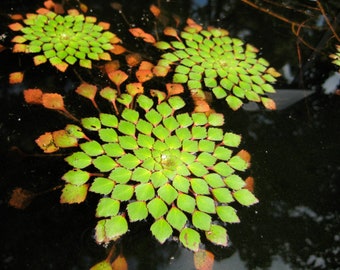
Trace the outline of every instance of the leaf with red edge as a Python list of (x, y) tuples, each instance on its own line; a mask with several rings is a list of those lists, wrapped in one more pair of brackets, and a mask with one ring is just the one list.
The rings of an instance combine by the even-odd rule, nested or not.
[(214, 259), (214, 254), (206, 250), (201, 249), (194, 253), (194, 261), (195, 269), (198, 270), (211, 270), (213, 269)]
[(78, 146), (78, 141), (76, 137), (72, 136), (65, 130), (57, 130), (59, 131), (54, 131), (52, 134), (54, 143), (57, 147), (66, 148), (70, 147), (74, 147)]
[(64, 72), (65, 72), (69, 65), (65, 62), (60, 62), (62, 63), (53, 64), (53, 66), (55, 66), (59, 71)]
[(188, 18), (186, 22), (187, 22), (188, 26), (196, 29), (198, 32), (202, 30), (203, 27), (195, 22), (193, 19), (189, 18)]
[(106, 73), (108, 74), (115, 71), (119, 69), (120, 65), (118, 60), (113, 60), (115, 61), (111, 61), (105, 64), (104, 67)]
[(15, 44), (13, 47), (12, 51), (15, 53), (26, 53), (27, 47), (27, 45), (25, 44)]
[(120, 70), (116, 70), (116, 71), (108, 73), (108, 76), (111, 81), (116, 84), (117, 88), (118, 87), (128, 78), (128, 75), (124, 72)]
[(43, 55), (37, 55), (33, 57), (34, 64), (37, 66), (46, 62), (47, 62), (47, 58)]
[(42, 105), (46, 108), (51, 109), (64, 111), (65, 110), (63, 98), (60, 94), (54, 93), (44, 93), (42, 96)]
[(84, 201), (86, 198), (89, 185), (88, 184), (80, 185), (66, 184), (62, 192), (60, 199), (60, 203), (67, 203), (69, 204), (78, 203), (78, 204)]
[(176, 95), (180, 94), (184, 92), (184, 88), (182, 84), (171, 83), (167, 83), (166, 85), (167, 93), (168, 91), (168, 96)]
[(261, 101), (265, 108), (269, 110), (276, 110), (276, 104), (274, 100), (270, 98), (265, 97), (261, 97)]
[(9, 83), (12, 84), (17, 84), (22, 83), (24, 76), (23, 72), (14, 72), (9, 74)]
[(130, 28), (129, 31), (133, 36), (139, 38), (143, 38), (143, 37), (145, 34), (144, 30), (140, 28)]
[(146, 61), (143, 61), (140, 63), (139, 70), (152, 70), (152, 69), (154, 65), (150, 62)]
[(106, 30), (110, 29), (110, 23), (106, 22), (101, 22), (103, 21), (99, 22), (98, 21), (98, 25), (102, 27), (104, 29), (102, 30)]
[(237, 153), (237, 157), (238, 156), (240, 157), (248, 163), (250, 162), (251, 158), (251, 156), (249, 152), (245, 150), (241, 149), (243, 150), (241, 150)]
[(29, 104), (42, 104), (42, 98), (43, 92), (39, 89), (27, 89), (23, 91), (25, 102)]
[(54, 143), (53, 136), (51, 132), (46, 132), (40, 136), (35, 140), (36, 144), (45, 152), (43, 153), (52, 153), (58, 151), (59, 147), (57, 147)]
[(37, 15), (38, 14), (43, 14), (41, 15), (49, 13), (51, 11), (49, 9), (45, 8), (40, 8), (36, 10)]

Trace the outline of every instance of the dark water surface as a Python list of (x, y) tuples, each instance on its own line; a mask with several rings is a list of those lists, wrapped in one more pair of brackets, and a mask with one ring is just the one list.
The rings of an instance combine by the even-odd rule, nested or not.
[[(315, 93), (284, 110), (272, 112), (262, 110), (230, 112), (217, 104), (217, 110), (226, 114), (226, 129), (243, 135), (242, 147), (252, 154), (251, 174), (255, 179), (255, 193), (261, 203), (248, 208), (237, 208), (242, 223), (227, 226), (230, 239), (230, 247), (220, 248), (207, 243), (205, 247), (216, 255), (214, 269), (270, 269), (277, 270), (300, 269), (340, 269), (340, 220), (339, 216), (340, 194), (340, 97), (332, 94), (324, 95), (321, 86), (334, 69), (326, 56), (319, 56), (305, 48), (302, 52), (304, 72), (301, 77), (292, 78), (287, 75), (278, 84), (279, 88), (313, 89)], [(75, 78), (68, 78), (63, 75), (52, 77), (50, 71), (33, 68), (38, 75), (25, 74), (25, 85), (11, 86), (7, 83), (7, 74), (16, 71), (16, 67), (28, 68), (30, 56), (14, 56), (8, 51), (3, 51), (0, 55), (0, 269), (87, 269), (107, 256), (107, 250), (95, 243), (93, 235), (96, 222), (94, 216), (97, 198), (92, 194), (85, 203), (78, 205), (59, 205), (60, 190), (38, 195), (24, 211), (8, 207), (8, 200), (13, 189), (19, 187), (38, 193), (62, 184), (60, 178), (69, 168), (61, 157), (31, 155), (41, 153), (33, 142), (43, 132), (63, 128), (67, 122), (60, 114), (37, 107), (25, 105), (21, 91), (28, 87), (45, 87), (52, 90), (66, 91), (77, 85)], [(210, 7), (205, 7), (206, 1), (166, 1), (164, 5), (169, 13), (173, 12), (183, 17), (192, 16), (203, 24), (214, 24), (229, 29), (232, 34), (240, 37), (262, 49), (263, 56), (278, 69), (288, 66), (293, 77), (299, 74), (296, 50), (296, 38), (290, 33), (290, 27), (237, 1), (216, 7), (219, 1), (213, 1)], [(120, 247), (131, 269), (194, 269), (192, 253), (175, 242), (167, 242), (161, 246), (151, 235), (147, 222), (133, 223), (129, 233), (123, 237)], [(9, 13), (32, 12), (41, 5), (40, 1), (18, 1), (2, 0), (0, 4), (0, 34), (11, 35), (5, 26), (11, 21), (4, 15)], [(131, 1), (122, 1), (124, 12), (128, 20), (146, 27), (151, 27), (148, 7), (153, 1)], [(117, 35), (125, 27), (120, 15), (111, 8), (108, 1), (98, 0), (86, 2), (94, 15), (105, 21), (117, 21)], [(315, 46), (325, 33), (316, 32), (311, 40)], [(20, 155), (13, 147), (17, 147), (29, 155)]]

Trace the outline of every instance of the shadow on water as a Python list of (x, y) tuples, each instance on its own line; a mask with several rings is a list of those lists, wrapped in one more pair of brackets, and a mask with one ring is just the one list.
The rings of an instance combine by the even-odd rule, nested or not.
[[(340, 200), (339, 191), (340, 167), (339, 163), (340, 143), (340, 96), (322, 94), (321, 85), (329, 75), (333, 67), (324, 58), (315, 56), (303, 77), (304, 88), (313, 89), (315, 93), (283, 110), (272, 112), (262, 110), (230, 112), (221, 107), (215, 109), (226, 113), (226, 128), (243, 136), (243, 147), (252, 154), (251, 174), (255, 179), (255, 193), (261, 202), (253, 207), (239, 209), (241, 224), (229, 225), (230, 247), (222, 248), (206, 244), (206, 248), (215, 254), (215, 269), (339, 269), (340, 228), (339, 211)], [(11, 148), (14, 146), (29, 154), (39, 153), (33, 141), (40, 133), (65, 125), (65, 120), (60, 116), (42, 109), (23, 105), (21, 93), (25, 86), (18, 87), (9, 86), (5, 77), (12, 67), (1, 65), (0, 72), (0, 164), (1, 168), (0, 183), (0, 269), (88, 269), (97, 262), (105, 258), (107, 250), (94, 242), (93, 229), (96, 222), (94, 215), (96, 204), (94, 195), (81, 205), (59, 205), (59, 191), (38, 195), (24, 211), (8, 207), (7, 202), (13, 189), (19, 187), (39, 193), (61, 184), (60, 177), (68, 168), (61, 157), (24, 156)], [(261, 48), (264, 56), (272, 65), (280, 68), (289, 65), (291, 74), (298, 74), (295, 46), (296, 39), (286, 25), (237, 1), (223, 5), (218, 1), (165, 1), (166, 8), (182, 17), (191, 16), (204, 24), (211, 23), (229, 29), (232, 34), (237, 35)], [(147, 222), (140, 222), (133, 225), (119, 245), (131, 269), (194, 269), (192, 253), (175, 242), (167, 242), (161, 246), (150, 234)], [(153, 1), (121, 1), (128, 20), (150, 28), (148, 7)], [(102, 15), (104, 21), (116, 20), (120, 15), (113, 12), (108, 1), (87, 1), (91, 13)], [(34, 10), (40, 5), (40, 1), (31, 1), (29, 6), (25, 1), (1, 1), (0, 12), (26, 12)], [(52, 88), (74, 89), (74, 78), (40, 76), (41, 80), (35, 82), (35, 86), (43, 85)], [(287, 74), (279, 84), (280, 88), (297, 88), (302, 82), (294, 77), (289, 79)], [(17, 57), (5, 52), (0, 61), (19, 61)], [(302, 51), (305, 62), (312, 52), (307, 49)], [(1, 24), (0, 29), (7, 34), (6, 22)], [(124, 28), (122, 20), (116, 26)], [(25, 57), (20, 60), (25, 67)], [(320, 36), (315, 36), (316, 44)]]

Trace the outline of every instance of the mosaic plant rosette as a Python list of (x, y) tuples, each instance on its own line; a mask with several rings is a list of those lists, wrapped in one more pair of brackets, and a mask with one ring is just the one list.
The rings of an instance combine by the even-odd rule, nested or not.
[(155, 44), (156, 47), (167, 52), (163, 54), (155, 69), (155, 73), (165, 77), (171, 66), (174, 69), (173, 82), (187, 84), (188, 88), (193, 92), (199, 92), (203, 90), (210, 90), (217, 99), (225, 99), (228, 104), (234, 111), (241, 107), (244, 101), (262, 102), (266, 108), (273, 109), (274, 102), (266, 96), (266, 93), (273, 93), (275, 91), (272, 85), (280, 74), (268, 65), (270, 64), (263, 58), (258, 57), (256, 48), (248, 44), (245, 45), (240, 39), (230, 37), (227, 30), (212, 28), (206, 30), (197, 24), (192, 27), (188, 25), (174, 41), (168, 42), (160, 41)]
[[(233, 133), (224, 132), (221, 127), (224, 122), (223, 115), (215, 113), (208, 115), (201, 113), (177, 113), (186, 103), (178, 96), (171, 97), (155, 106), (153, 100), (144, 95), (137, 97), (138, 111), (126, 107), (119, 118), (111, 114), (102, 113), (97, 117), (88, 117), (81, 120), (83, 128), (98, 134), (98, 140), (90, 140), (79, 144), (80, 149), (64, 159), (74, 168), (62, 176), (66, 183), (61, 198), (63, 202), (77, 202), (78, 196), (85, 196), (88, 191), (104, 195), (98, 203), (96, 217), (101, 218), (96, 227), (96, 240), (101, 243), (117, 239), (128, 232), (128, 223), (143, 220), (151, 216), (153, 220), (150, 230), (159, 242), (163, 243), (177, 231), (181, 243), (189, 249), (197, 251), (201, 242), (200, 232), (205, 233), (207, 239), (218, 245), (227, 246), (227, 232), (223, 224), (227, 223), (240, 222), (233, 204), (238, 203), (248, 206), (257, 202), (255, 196), (248, 190), (244, 188), (246, 182), (235, 172), (247, 170), (249, 163), (240, 155), (234, 154), (232, 149), (239, 146), (241, 137)], [(101, 174), (93, 173), (94, 169)]]
[(95, 24), (97, 18), (90, 16), (85, 16), (76, 12), (71, 12), (70, 14), (63, 16), (50, 11), (44, 14), (27, 14), (22, 24), (18, 22), (9, 25), (10, 29), (21, 32), (21, 35), (15, 36), (12, 40), (15, 44), (12, 52), (33, 53), (37, 54), (34, 58), (35, 66), (49, 61), (54, 66), (60, 70), (65, 71), (69, 65), (74, 65), (79, 59), (79, 65), (88, 68), (92, 68), (92, 60), (112, 60), (108, 51), (112, 49), (114, 45), (120, 41), (114, 33), (107, 31), (109, 24), (102, 22)]

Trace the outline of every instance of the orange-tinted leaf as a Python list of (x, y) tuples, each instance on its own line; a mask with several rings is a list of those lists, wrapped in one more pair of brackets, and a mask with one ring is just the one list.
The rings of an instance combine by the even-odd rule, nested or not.
[(184, 92), (184, 88), (182, 84), (171, 83), (167, 83), (166, 86), (166, 88), (168, 92), (168, 96), (176, 95)]
[(156, 41), (156, 40), (153, 35), (146, 33), (145, 33), (143, 37), (143, 40), (148, 43), (155, 43)]
[(89, 84), (87, 83), (83, 83), (76, 89), (76, 93), (91, 100), (93, 100), (97, 92), (97, 87), (94, 85)]
[(13, 50), (11, 50), (15, 53), (25, 53), (27, 48), (27, 45), (25, 44), (16, 44), (13, 46)]
[(22, 20), (25, 18), (20, 14), (12, 14), (8, 16), (13, 20)]
[(263, 104), (266, 109), (271, 110), (276, 110), (276, 104), (274, 100), (270, 98), (265, 97), (261, 97), (262, 104)]
[(161, 11), (158, 7), (153, 4), (150, 6), (150, 10), (151, 12), (156, 18), (160, 15)]
[(59, 71), (64, 72), (65, 72), (69, 65), (65, 62), (61, 62), (63, 63), (59, 63), (54, 65)]
[(146, 61), (143, 61), (140, 63), (139, 70), (152, 70), (152, 69), (154, 65), (150, 62)]
[(168, 72), (170, 69), (170, 67), (159, 66), (155, 66), (153, 69), (153, 73), (157, 76), (161, 77), (165, 77), (168, 73)]
[(179, 40), (181, 39), (179, 37), (176, 29), (171, 27), (166, 27), (163, 32), (164, 32), (165, 35), (174, 37)]
[(39, 89), (27, 89), (23, 91), (25, 102), (29, 104), (42, 104), (42, 98), (43, 92)]
[(21, 188), (15, 188), (12, 192), (11, 197), (8, 203), (11, 207), (13, 207), (17, 209), (25, 209), (31, 203), (32, 199), (36, 196), (35, 193), (32, 192)]
[(113, 44), (121, 43), (122, 42), (121, 39), (116, 36), (115, 36), (110, 39), (110, 43)]
[(129, 83), (128, 85), (127, 83), (126, 89), (129, 94), (133, 96), (135, 96), (135, 95), (144, 93), (144, 88), (141, 83)]
[(250, 176), (248, 178), (247, 177), (245, 181), (246, 185), (245, 184), (244, 188), (249, 190), (249, 191), (253, 193), (254, 191), (254, 178)]
[(109, 51), (113, 53), (116, 55), (122, 54), (122, 53), (126, 52), (126, 50), (123, 46), (119, 45), (115, 45), (112, 47), (114, 48)]
[(43, 55), (37, 55), (33, 57), (33, 61), (36, 66), (44, 63), (47, 62), (47, 58)]
[(102, 21), (97, 24), (103, 28), (103, 30), (108, 30), (110, 27), (110, 23), (106, 22), (102, 22)]
[(55, 152), (59, 149), (54, 143), (52, 133), (50, 132), (46, 132), (46, 133), (40, 136), (35, 141), (38, 146), (46, 153), (50, 153)]
[(28, 40), (22, 36), (15, 36), (11, 41), (14, 43), (23, 43)]
[(88, 10), (87, 4), (86, 6), (84, 3), (80, 3), (79, 8), (80, 6), (80, 10), (84, 13), (86, 13)]
[(48, 0), (44, 2), (45, 9), (46, 8), (50, 10), (53, 8), (54, 8), (55, 4), (52, 0)]
[(159, 90), (153, 89), (150, 90), (150, 95), (154, 97), (157, 97), (158, 101), (158, 104), (162, 102), (162, 101), (166, 99), (166, 94), (163, 92)]
[(36, 10), (36, 13), (39, 14), (45, 14), (50, 12), (50, 10), (46, 8), (40, 8)]
[(282, 75), (272, 67), (271, 67), (267, 69), (266, 72), (274, 77), (279, 77)]
[(113, 82), (118, 86), (120, 86), (128, 77), (128, 75), (124, 72), (120, 70), (116, 70), (116, 71), (108, 73), (108, 76), (112, 82)]
[(186, 22), (187, 22), (188, 26), (194, 28), (198, 31), (201, 31), (203, 27), (195, 22), (193, 19), (189, 18), (188, 18)]
[(213, 268), (214, 261), (214, 257), (213, 253), (209, 252), (210, 251), (200, 249), (200, 250), (194, 253), (194, 263), (196, 270), (212, 270)]
[(9, 83), (12, 84), (17, 84), (22, 82), (24, 77), (24, 76), (23, 72), (14, 72), (10, 74), (9, 75)]
[(248, 163), (250, 162), (251, 158), (251, 156), (248, 151), (241, 149), (243, 150), (241, 150), (237, 153), (237, 157), (238, 156), (240, 157)]
[(65, 111), (63, 98), (60, 94), (55, 93), (44, 93), (42, 96), (42, 105), (46, 108), (51, 109)]
[(112, 263), (111, 265), (112, 269), (113, 270), (128, 270), (128, 265), (126, 260), (124, 256), (122, 255), (124, 254), (120, 254)]
[(151, 70), (137, 70), (136, 72), (136, 76), (139, 82), (143, 83), (144, 82), (150, 80), (153, 76), (153, 74)]
[(1, 52), (6, 49), (6, 47), (0, 44), (0, 52)]
[(118, 60), (113, 60), (115, 61), (111, 61), (105, 64), (104, 67), (105, 71), (107, 74), (117, 70), (119, 69), (120, 65)]
[(58, 3), (55, 3), (54, 10), (55, 13), (60, 14), (64, 14), (65, 12), (65, 11), (62, 4)]
[(127, 55), (126, 56), (126, 61), (129, 66), (132, 67), (139, 65), (140, 61), (141, 63), (142, 58), (140, 54), (136, 53), (132, 53)]
[(23, 25), (17, 22), (15, 23), (13, 23), (7, 26), (13, 31), (20, 31), (23, 27)]
[(129, 30), (132, 35), (139, 38), (139, 37), (143, 38), (145, 33), (143, 29), (139, 28), (130, 28)]
[(70, 9), (66, 11), (68, 12), (67, 13), (70, 15), (71, 15), (75, 16), (80, 14), (78, 10), (76, 9)]

